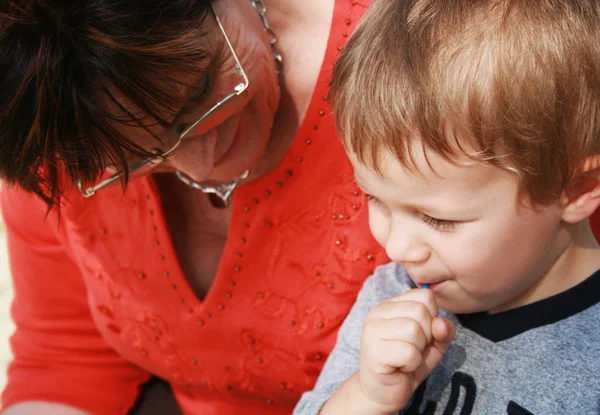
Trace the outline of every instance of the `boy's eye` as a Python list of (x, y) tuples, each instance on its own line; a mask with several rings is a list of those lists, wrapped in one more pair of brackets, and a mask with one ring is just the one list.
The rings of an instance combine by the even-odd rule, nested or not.
[(449, 232), (455, 230), (460, 222), (456, 221), (452, 221), (439, 219), (431, 217), (427, 215), (423, 214), (422, 222), (428, 225), (437, 230), (445, 232)]
[[(444, 220), (435, 218), (421, 213), (422, 217), (422, 222), (428, 225), (437, 230), (444, 232), (450, 232), (456, 229), (456, 227), (462, 222), (456, 221)], [(376, 206), (385, 208), (385, 205), (376, 197), (372, 195), (365, 193), (365, 197), (367, 201), (375, 204)]]

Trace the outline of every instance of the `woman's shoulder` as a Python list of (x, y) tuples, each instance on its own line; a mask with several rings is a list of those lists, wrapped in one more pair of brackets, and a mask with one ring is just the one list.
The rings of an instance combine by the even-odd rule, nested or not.
[(56, 217), (56, 209), (49, 211), (45, 203), (37, 196), (24, 190), (18, 186), (5, 183), (0, 184), (0, 210), (4, 219), (7, 229), (11, 232), (29, 233), (33, 232), (40, 237), (45, 236), (49, 238), (54, 236), (56, 230), (46, 226), (47, 223)]

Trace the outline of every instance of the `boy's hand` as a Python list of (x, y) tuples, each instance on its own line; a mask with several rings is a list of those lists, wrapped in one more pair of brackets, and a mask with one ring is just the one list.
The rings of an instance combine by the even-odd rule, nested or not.
[(433, 293), (427, 289), (416, 289), (383, 302), (368, 314), (362, 333), (360, 367), (356, 377), (366, 405), (370, 407), (367, 413), (394, 413), (405, 407), (411, 396), (420, 384), (435, 368), (439, 364), (455, 335), (455, 328), (451, 322), (437, 316), (437, 305)]

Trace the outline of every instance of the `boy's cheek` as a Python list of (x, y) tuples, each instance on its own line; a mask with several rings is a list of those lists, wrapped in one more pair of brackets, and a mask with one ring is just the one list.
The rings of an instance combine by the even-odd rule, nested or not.
[(375, 214), (374, 209), (369, 209), (369, 226), (372, 234), (374, 238), (381, 246), (385, 248), (385, 244), (387, 240), (389, 232), (389, 227), (386, 220), (376, 213)]

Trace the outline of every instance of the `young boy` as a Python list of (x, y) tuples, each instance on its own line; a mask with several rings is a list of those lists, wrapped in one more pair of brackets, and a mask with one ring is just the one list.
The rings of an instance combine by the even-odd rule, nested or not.
[(600, 0), (376, 0), (335, 66), (332, 94), (337, 124), (355, 170), (357, 183), (363, 188), (369, 201), (371, 230), (394, 262), (382, 267), (366, 282), (313, 391), (304, 394), (295, 414), (531, 414), (600, 414), (600, 248), (591, 231), (588, 218), (600, 206)]

